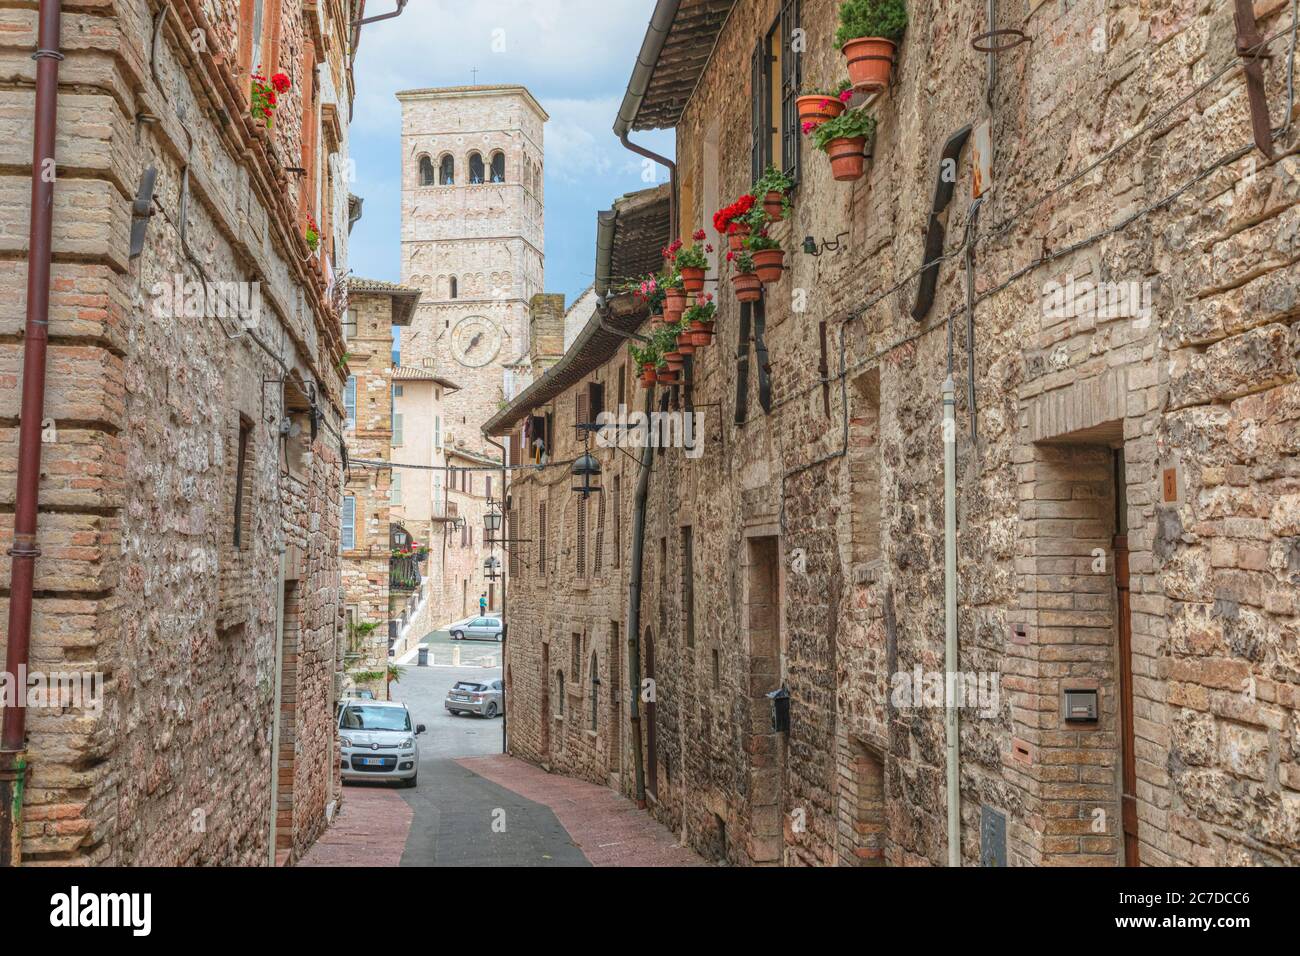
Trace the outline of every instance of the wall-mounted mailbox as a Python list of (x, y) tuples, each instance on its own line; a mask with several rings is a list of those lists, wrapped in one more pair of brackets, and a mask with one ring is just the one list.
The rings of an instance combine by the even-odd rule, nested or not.
[(1070, 722), (1094, 722), (1098, 720), (1098, 690), (1067, 690), (1065, 692), (1065, 721)]

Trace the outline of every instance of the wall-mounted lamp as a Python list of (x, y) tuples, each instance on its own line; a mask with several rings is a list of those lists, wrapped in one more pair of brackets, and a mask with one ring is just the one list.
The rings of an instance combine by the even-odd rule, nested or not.
[(591, 484), (593, 478), (598, 479), (601, 473), (601, 466), (594, 456), (587, 452), (577, 459), (573, 465), (571, 471), (572, 475), (581, 480), (581, 484), (572, 486), (571, 490), (580, 492), (583, 499), (588, 498), (592, 492), (597, 492), (601, 490), (599, 486)]
[(840, 239), (848, 236), (849, 232), (843, 232), (836, 235), (833, 240), (822, 240), (820, 247), (816, 239), (810, 235), (805, 237), (802, 244), (802, 251), (806, 254), (816, 257), (827, 251), (838, 251), (841, 247)]

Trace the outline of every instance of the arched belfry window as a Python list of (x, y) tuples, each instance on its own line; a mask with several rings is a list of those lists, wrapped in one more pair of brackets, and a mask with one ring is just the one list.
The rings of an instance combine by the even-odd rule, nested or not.
[(451, 276), (449, 282), (450, 298), (454, 299), (458, 297), (458, 282), (456, 276)]
[(481, 154), (476, 151), (470, 153), (469, 158), (469, 184), (482, 184), (485, 180), (484, 176), (485, 170), (483, 160)]
[(454, 158), (449, 154), (442, 156), (440, 163), (440, 170), (439, 183), (442, 185), (453, 185), (455, 181), (454, 162)]
[(491, 161), (491, 177), (490, 181), (493, 183), (505, 183), (505, 160), (504, 153), (497, 151), (492, 154)]
[(422, 186), (429, 186), (434, 185), (435, 181), (434, 171), (431, 159), (428, 155), (422, 155), (419, 160), (419, 184)]

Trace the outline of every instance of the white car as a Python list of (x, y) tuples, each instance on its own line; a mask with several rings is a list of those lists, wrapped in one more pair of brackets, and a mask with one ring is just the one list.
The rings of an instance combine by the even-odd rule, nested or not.
[(419, 756), (418, 736), (427, 731), (423, 724), (413, 726), (409, 711), (404, 703), (392, 701), (349, 699), (341, 706), (338, 725), (341, 744), (341, 775), (344, 780), (397, 780), (407, 787), (415, 787), (417, 783)]
[(453, 640), (460, 640), (464, 639), (494, 641), (501, 642), (503, 631), (502, 622), (499, 617), (487, 616), (475, 616), (453, 623), (447, 627)]

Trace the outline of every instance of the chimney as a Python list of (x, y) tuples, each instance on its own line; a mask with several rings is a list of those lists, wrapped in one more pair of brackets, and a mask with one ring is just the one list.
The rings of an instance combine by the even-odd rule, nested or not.
[(562, 357), (564, 349), (565, 296), (561, 293), (537, 293), (531, 298), (529, 306), (529, 320), (530, 362), (535, 380), (543, 374)]

